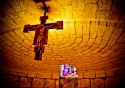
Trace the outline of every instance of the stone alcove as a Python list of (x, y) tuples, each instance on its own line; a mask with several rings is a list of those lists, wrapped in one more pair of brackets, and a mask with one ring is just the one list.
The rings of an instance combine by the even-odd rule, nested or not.
[(69, 88), (67, 87), (72, 88), (74, 87), (74, 88), (78, 87), (78, 74), (77, 70), (75, 66), (70, 64), (64, 64), (60, 66), (60, 72), (59, 85), (60, 88)]

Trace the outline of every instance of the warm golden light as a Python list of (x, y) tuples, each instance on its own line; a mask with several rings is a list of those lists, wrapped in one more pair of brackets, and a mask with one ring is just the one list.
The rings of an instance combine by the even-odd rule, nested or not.
[[(78, 87), (81, 88), (123, 88), (125, 83), (124, 84), (125, 76), (125, 33), (125, 1), (123, 0), (56, 0), (46, 1), (47, 6), (51, 6), (50, 7), (45, 15), (49, 15), (47, 23), (53, 23), (59, 21), (63, 21), (63, 30), (49, 29), (48, 34), (48, 41), (45, 47), (44, 52), (42, 55), (42, 61), (38, 61), (34, 60), (35, 53), (34, 52), (34, 47), (33, 42), (35, 34), (35, 30), (30, 31), (28, 30), (25, 31), (29, 33), (23, 33), (24, 24), (25, 25), (29, 24), (32, 25), (40, 24), (40, 16), (44, 16), (43, 3), (34, 3), (33, 0), (2, 0), (0, 3), (0, 54), (0, 82), (1, 80), (0, 88), (9, 88), (13, 87), (18, 88), (16, 87), (23, 88), (21, 87), (28, 88), (32, 88), (30, 87), (37, 88), (62, 88), (64, 87), (59, 87), (60, 83), (66, 83), (59, 79), (59, 67), (60, 65), (68, 63), (76, 66), (79, 75), (78, 80)], [(39, 0), (44, 1), (46, 0)]]

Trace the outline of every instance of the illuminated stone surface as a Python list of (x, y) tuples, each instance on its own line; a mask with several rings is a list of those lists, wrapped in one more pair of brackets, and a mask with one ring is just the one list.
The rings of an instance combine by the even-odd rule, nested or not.
[[(59, 73), (59, 66), (66, 63), (73, 64), (81, 75), (80, 78), (87, 78), (109, 77), (122, 75), (125, 73), (123, 70), (125, 66), (125, 53), (124, 55), (125, 49), (125, 14), (124, 10), (125, 2), (124, 0), (64, 0), (66, 1), (60, 0), (52, 0), (51, 2), (47, 2), (47, 4), (51, 9), (49, 13), (46, 13), (50, 16), (48, 22), (55, 22), (58, 20), (64, 20), (64, 30), (49, 30), (48, 43), (45, 47), (45, 51), (43, 55), (42, 61), (35, 61), (34, 58), (34, 51), (33, 53), (34, 46), (32, 45), (34, 36), (34, 31), (27, 33), (23, 33), (23, 28), (25, 24), (39, 24), (39, 17), (43, 15), (43, 10), (41, 10), (40, 4), (36, 4), (31, 0), (4, 0), (0, 2), (0, 67), (2, 68), (1, 72), (5, 74), (16, 75), (26, 77), (54, 78), (58, 78), (55, 73)], [(41, 73), (47, 74), (47, 77)], [(106, 81), (109, 82), (110, 78)]]

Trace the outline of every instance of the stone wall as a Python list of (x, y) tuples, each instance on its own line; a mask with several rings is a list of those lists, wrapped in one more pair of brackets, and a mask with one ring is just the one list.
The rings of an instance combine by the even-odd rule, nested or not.
[(94, 70), (105, 70), (112, 69), (120, 67), (125, 66), (125, 53), (124, 55), (125, 49), (125, 10), (124, 12), (125, 6), (125, 0), (52, 0), (46, 3), (51, 9), (50, 13), (46, 13), (49, 17), (47, 23), (54, 22), (61, 20), (65, 21), (64, 22), (64, 26), (63, 30), (49, 30), (48, 36), (48, 40), (44, 53), (42, 57), (42, 61), (34, 61), (34, 46), (32, 45), (34, 37), (35, 31), (31, 31), (28, 33), (23, 33), (23, 29), (25, 24), (31, 24), (35, 25), (40, 23), (39, 18), (41, 16), (43, 16), (43, 12), (42, 7), (35, 7), (39, 4), (34, 3), (33, 0), (0, 0), (0, 57), (0, 66), (4, 66), (11, 68), (32, 71), (46, 71), (51, 72), (58, 71), (59, 66), (63, 64), (68, 63), (76, 66), (79, 71)]
[[(62, 85), (60, 85), (61, 81), (60, 79), (59, 81), (59, 75), (56, 73), (54, 73), (50, 75), (47, 73), (41, 73), (27, 72), (24, 71), (24, 72), (20, 70), (17, 70), (17, 69), (12, 71), (12, 69), (8, 69), (4, 67), (4, 68), (1, 69), (0, 76), (0, 88), (14, 87), (18, 87), (19, 88), (23, 87), (27, 88), (27, 87), (31, 88), (64, 88), (64, 87), (62, 87)], [(124, 68), (120, 68), (118, 69), (108, 70), (104, 71), (92, 72), (79, 73), (78, 83), (78, 87), (77, 88), (125, 88), (125, 73)], [(71, 88), (76, 88), (72, 86)], [(65, 88), (70, 88), (69, 87), (65, 87)]]

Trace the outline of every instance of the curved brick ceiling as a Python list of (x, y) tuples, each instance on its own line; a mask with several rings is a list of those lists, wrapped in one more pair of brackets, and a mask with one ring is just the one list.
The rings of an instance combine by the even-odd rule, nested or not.
[(27, 33), (23, 34), (23, 26), (26, 24), (39, 24), (39, 17), (43, 15), (42, 4), (40, 3), (35, 4), (32, 0), (4, 0), (2, 3), (0, 0), (0, 67), (6, 67), (28, 71), (32, 71), (41, 72), (41, 71), (48, 72), (53, 72), (58, 71), (59, 65), (67, 63), (72, 64), (76, 66), (79, 72), (82, 72), (90, 70), (95, 71), (100, 70), (104, 70), (113, 69), (125, 66), (125, 27), (124, 29), (125, 23), (125, 2), (122, 0), (64, 0), (53, 0), (47, 3), (51, 8), (48, 14), (49, 18), (48, 22), (54, 22), (58, 20), (64, 20), (64, 30), (49, 30), (49, 36), (48, 43), (46, 46), (42, 61), (38, 61), (34, 60), (34, 53), (33, 51), (34, 47), (32, 44), (34, 35), (34, 31)]

